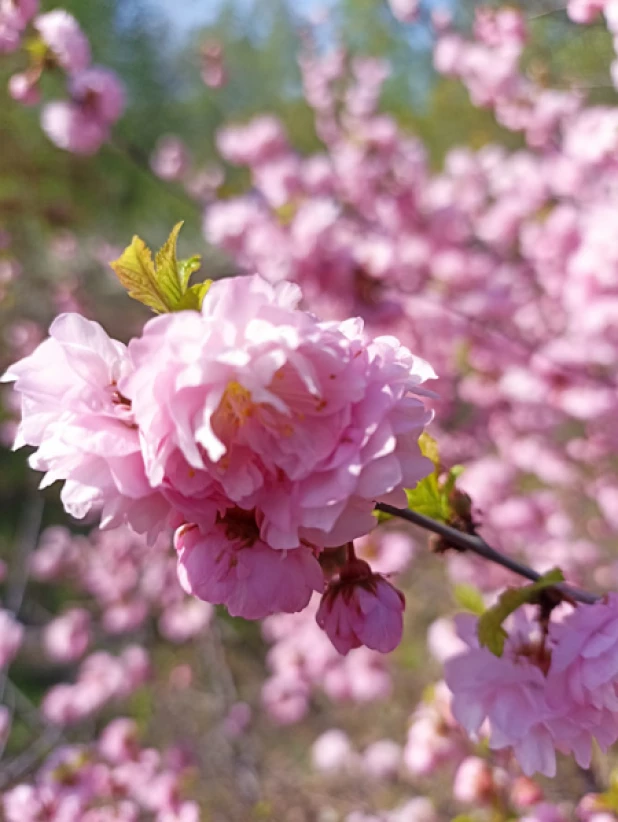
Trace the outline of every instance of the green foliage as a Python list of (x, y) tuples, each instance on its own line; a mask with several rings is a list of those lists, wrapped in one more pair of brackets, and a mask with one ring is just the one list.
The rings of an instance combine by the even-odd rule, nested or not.
[(419, 439), (419, 444), (423, 454), (434, 463), (434, 470), (431, 474), (420, 481), (414, 489), (406, 489), (409, 508), (419, 513), (441, 522), (449, 522), (454, 512), (451, 501), (451, 495), (455, 487), (456, 478), (461, 475), (463, 468), (459, 466), (452, 467), (443, 478), (439, 458), (438, 446), (435, 439), (425, 432)]
[(480, 616), (485, 612), (485, 605), (480, 591), (471, 585), (463, 584), (459, 584), (454, 587), (453, 592), (454, 598), (458, 606), (463, 609)]
[(478, 622), (477, 633), (481, 646), (486, 647), (497, 656), (501, 656), (504, 649), (504, 643), (508, 635), (502, 624), (506, 618), (518, 608), (527, 603), (537, 603), (539, 599), (539, 594), (546, 589), (563, 581), (564, 577), (560, 569), (552, 569), (532, 584), (517, 588), (508, 588), (501, 594), (497, 603), (482, 614)]
[(188, 309), (199, 309), (203, 298), (207, 291), (211, 280), (188, 288), (188, 284), (192, 273), (200, 267), (201, 257), (196, 255), (188, 259), (179, 261), (177, 257), (177, 238), (183, 223), (179, 222), (175, 225), (166, 242), (158, 252), (153, 263), (151, 251), (138, 236), (134, 236), (131, 245), (127, 247), (119, 259), (110, 264), (122, 285), (126, 288), (130, 296), (150, 308), (156, 313), (163, 313)]

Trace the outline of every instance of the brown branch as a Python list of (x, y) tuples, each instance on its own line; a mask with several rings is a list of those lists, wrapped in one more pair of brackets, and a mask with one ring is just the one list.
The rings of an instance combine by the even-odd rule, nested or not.
[[(489, 561), (499, 565), (519, 575), (532, 581), (538, 580), (542, 576), (528, 566), (501, 553), (492, 547), (481, 537), (475, 534), (468, 534), (410, 509), (401, 509), (385, 503), (376, 503), (376, 509), (382, 512), (405, 520), (425, 530), (436, 534), (444, 539), (447, 544), (461, 551), (469, 551)], [(587, 604), (593, 604), (599, 600), (599, 596), (573, 587), (566, 584), (559, 584), (554, 587), (573, 600)]]

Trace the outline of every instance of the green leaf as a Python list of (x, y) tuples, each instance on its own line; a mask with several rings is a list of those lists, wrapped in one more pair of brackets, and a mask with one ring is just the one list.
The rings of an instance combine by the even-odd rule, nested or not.
[(134, 236), (131, 245), (127, 247), (119, 259), (110, 263), (120, 282), (127, 289), (129, 296), (137, 300), (150, 308), (157, 313), (165, 313), (173, 308), (164, 292), (159, 287), (156, 270), (152, 260), (151, 252), (145, 244), (138, 236)]
[(440, 489), (436, 471), (430, 475), (420, 480), (415, 488), (406, 490), (407, 499), (409, 508), (419, 513), (445, 523), (448, 518), (450, 511), (447, 498)]
[(155, 265), (159, 287), (166, 295), (170, 301), (172, 306), (176, 305), (182, 296), (183, 290), (181, 286), (177, 257), (177, 239), (183, 223), (179, 222), (173, 228), (166, 242), (157, 253), (155, 259)]
[(480, 644), (488, 649), (497, 656), (501, 656), (504, 649), (504, 642), (508, 635), (503, 627), (503, 623), (509, 615), (522, 605), (537, 602), (539, 593), (545, 589), (563, 581), (564, 577), (560, 569), (553, 569), (545, 574), (534, 583), (518, 588), (509, 588), (501, 594), (497, 603), (482, 614), (478, 621), (477, 633)]
[(421, 435), (419, 438), (419, 446), (422, 454), (433, 462), (437, 469), (440, 463), (439, 456), (439, 452), (437, 442), (432, 436), (425, 431)]
[(193, 257), (178, 261), (178, 268), (180, 284), (183, 291), (186, 291), (191, 275), (201, 267), (201, 255), (194, 255)]
[(459, 584), (454, 587), (453, 592), (454, 598), (459, 607), (480, 616), (485, 612), (485, 605), (480, 591), (473, 586), (465, 584)]
[(210, 285), (211, 281), (188, 287), (190, 277), (201, 266), (201, 257), (197, 255), (181, 261), (177, 260), (177, 239), (183, 223), (179, 222), (173, 228), (166, 242), (157, 253), (153, 264), (151, 251), (139, 237), (134, 236), (131, 244), (111, 266), (122, 284), (127, 290), (130, 296), (159, 313), (190, 309), (199, 309), (203, 298)]
[(202, 302), (212, 283), (212, 280), (207, 280), (202, 283), (195, 284), (188, 289), (177, 304), (174, 310), (178, 311), (185, 310), (195, 310), (200, 311)]
[(443, 492), (448, 495), (455, 489), (455, 485), (458, 478), (464, 471), (464, 466), (458, 465), (454, 465), (449, 471), (446, 479), (442, 487)]

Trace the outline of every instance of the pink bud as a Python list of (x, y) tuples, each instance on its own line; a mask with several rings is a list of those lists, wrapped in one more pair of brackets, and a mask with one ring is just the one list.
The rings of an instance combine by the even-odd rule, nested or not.
[(317, 623), (326, 633), (337, 650), (345, 655), (352, 649), (365, 645), (369, 648), (385, 653), (392, 651), (400, 643), (403, 630), (403, 615), (405, 600), (403, 594), (396, 589), (381, 575), (372, 573), (370, 566), (363, 561), (356, 560), (344, 567), (338, 580), (330, 583), (322, 598), (316, 617)]

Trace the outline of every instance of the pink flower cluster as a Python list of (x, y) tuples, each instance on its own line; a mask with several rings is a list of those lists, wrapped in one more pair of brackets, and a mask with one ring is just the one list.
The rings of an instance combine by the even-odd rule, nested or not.
[(6, 822), (39, 822), (44, 819), (65, 822), (135, 822), (142, 819), (157, 822), (199, 822), (200, 814), (197, 804), (183, 798), (183, 779), (189, 763), (172, 750), (162, 753), (152, 748), (144, 748), (140, 745), (137, 724), (132, 720), (118, 717), (106, 726), (95, 743), (87, 746), (60, 746), (45, 760), (31, 782), (23, 782), (4, 792), (1, 799)]
[[(439, 173), (432, 171), (423, 144), (376, 108), (387, 67), (374, 60), (349, 59), (340, 49), (323, 55), (318, 48), (301, 55), (304, 87), (325, 150), (307, 158), (292, 149), (281, 123), (265, 114), (245, 126), (227, 127), (219, 133), (218, 147), (225, 160), (249, 167), (251, 192), (206, 206), (203, 225), (208, 239), (228, 252), (241, 268), (258, 272), (271, 282), (298, 281), (310, 309), (336, 320), (358, 313), (373, 333), (393, 333), (440, 372), (440, 451), (445, 464), (464, 463), (461, 485), (469, 489), (485, 536), (508, 553), (520, 554), (541, 571), (560, 565), (573, 581), (590, 582), (590, 570), (618, 527), (614, 454), (618, 445), (612, 422), (617, 409), (613, 365), (618, 354), (616, 333), (618, 265), (613, 239), (618, 171), (615, 107), (588, 104), (580, 91), (547, 89), (521, 70), (519, 63), (529, 34), (522, 15), (513, 9), (477, 9), (472, 40), (445, 26), (439, 31), (434, 58), (439, 71), (463, 80), (475, 104), (491, 108), (502, 126), (523, 134), (525, 147), (511, 153), (499, 145), (450, 150)], [(493, 592), (513, 580), (502, 570), (460, 554), (446, 558), (454, 579)], [(615, 571), (609, 565), (604, 574), (614, 585)]]
[(29, 51), (29, 65), (24, 71), (14, 74), (9, 80), (9, 92), (14, 99), (25, 105), (35, 105), (40, 102), (39, 82), (44, 72), (56, 69), (66, 74), (69, 99), (47, 103), (43, 108), (41, 118), (42, 128), (50, 139), (59, 147), (74, 153), (87, 155), (94, 154), (109, 137), (111, 126), (121, 117), (125, 104), (124, 89), (117, 75), (109, 68), (91, 65), (91, 51), (88, 39), (73, 16), (62, 8), (38, 15), (38, 0), (2, 0), (0, 7), (0, 51), (18, 49), (27, 24), (32, 23), (34, 35), (42, 49)]
[(267, 656), (267, 664), (271, 673), (262, 686), (262, 702), (270, 717), (279, 724), (293, 724), (304, 718), (309, 711), (312, 694), (321, 689), (329, 699), (338, 702), (364, 702), (386, 698), (392, 693), (392, 679), (381, 653), (362, 647), (347, 656), (341, 656), (318, 626), (315, 617), (320, 601), (315, 595), (307, 608), (299, 614), (278, 614), (265, 619), (262, 627), (265, 639), (272, 644)]
[[(126, 634), (142, 628), (149, 618), (156, 618), (159, 633), (167, 642), (182, 643), (205, 631), (212, 616), (212, 606), (186, 595), (178, 583), (176, 571), (176, 558), (168, 540), (164, 536), (149, 545), (126, 527), (107, 531), (93, 530), (87, 537), (73, 536), (66, 528), (52, 527), (43, 532), (39, 545), (31, 559), (31, 572), (34, 579), (48, 582), (67, 581), (79, 592), (87, 594), (100, 612), (100, 627), (109, 635)], [(82, 609), (73, 609), (55, 620), (46, 627), (44, 646), (53, 658), (77, 658), (87, 649), (90, 621)]]
[(49, 723), (62, 726), (76, 723), (97, 713), (110, 702), (125, 698), (146, 682), (150, 673), (149, 655), (143, 647), (136, 645), (126, 647), (117, 657), (105, 651), (98, 651), (85, 658), (80, 667), (75, 683), (64, 683), (56, 685), (48, 690), (41, 704), (41, 713)]
[[(431, 416), (419, 396), (427, 393), (421, 384), (435, 373), (393, 337), (365, 338), (362, 321), (324, 322), (297, 308), (301, 291), (289, 283), (274, 287), (255, 276), (214, 282), (204, 300), (201, 312), (170, 314), (151, 320), (127, 348), (109, 338), (98, 324), (73, 314), (60, 315), (51, 326), (49, 339), (4, 374), (22, 397), (22, 418), (15, 445), (35, 445), (31, 465), (46, 472), (43, 485), (63, 479), (62, 500), (67, 511), (78, 518), (100, 509), (103, 527), (128, 522), (134, 530), (156, 536), (166, 524), (180, 525), (175, 538), (181, 583), (186, 591), (212, 603), (225, 604), (232, 614), (256, 620), (277, 612), (300, 612), (325, 584), (318, 558), (323, 551), (350, 543), (376, 526), (373, 511), (376, 500), (406, 505), (405, 491), (431, 470), (433, 464), (421, 454), (417, 439)], [(362, 643), (381, 651), (391, 650), (401, 639), (403, 597), (365, 562), (351, 559), (339, 578), (329, 582), (318, 621), (343, 654)]]
[(447, 684), (453, 692), (453, 714), (469, 733), (477, 733), (485, 720), (489, 721), (491, 747), (495, 749), (512, 748), (524, 772), (529, 775), (537, 771), (553, 777), (556, 771), (556, 749), (573, 755), (582, 767), (589, 767), (593, 740), (605, 751), (618, 740), (616, 709), (618, 697), (618, 666), (616, 662), (616, 650), (618, 646), (618, 595), (612, 594), (594, 605), (579, 606), (559, 622), (552, 622), (546, 642), (519, 611), (515, 616), (516, 622), (506, 643), (504, 656), (498, 658), (485, 648), (479, 647), (474, 631), (475, 618), (459, 617), (460, 634), (469, 647), (448, 660), (445, 667)]

